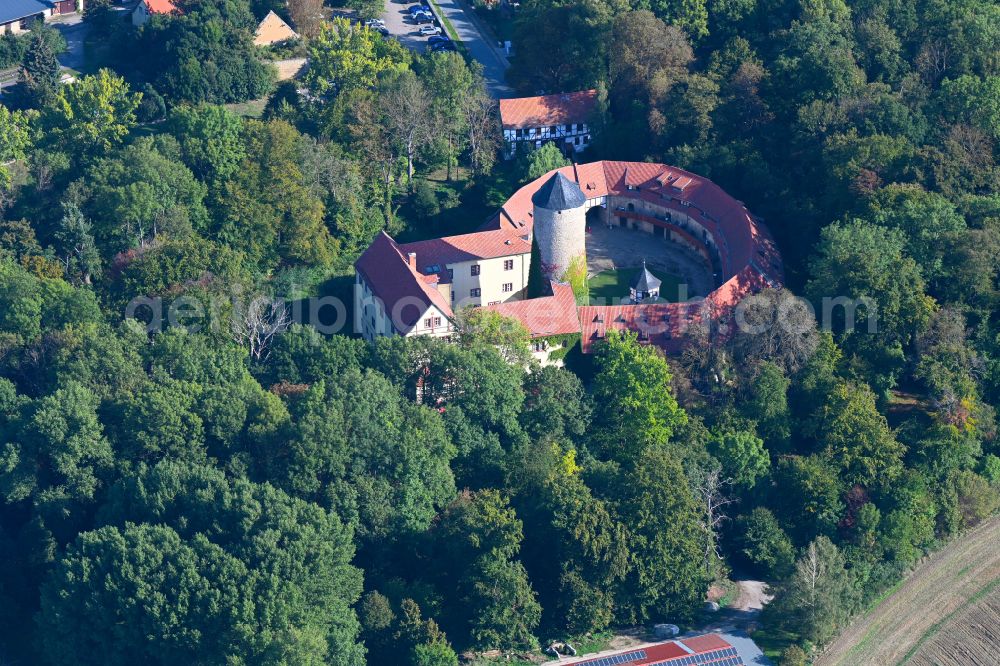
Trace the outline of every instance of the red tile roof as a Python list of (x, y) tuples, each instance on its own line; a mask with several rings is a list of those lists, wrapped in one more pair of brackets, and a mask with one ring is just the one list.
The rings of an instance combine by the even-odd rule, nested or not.
[[(748, 212), (744, 206), (711, 181), (673, 166), (650, 163), (601, 161), (556, 170), (577, 183), (588, 200), (609, 195), (647, 202), (685, 214), (702, 226), (715, 240), (721, 269), (719, 286), (700, 303), (591, 306), (578, 308), (578, 320), (583, 352), (588, 354), (609, 330), (629, 330), (640, 334), (640, 340), (672, 352), (681, 349), (685, 325), (710, 317), (715, 322), (731, 316), (733, 307), (746, 296), (767, 287), (780, 287), (784, 276), (779, 251), (765, 226)], [(531, 245), (527, 239), (533, 227), (531, 197), (552, 177), (552, 171), (519, 189), (479, 232), (392, 247), (406, 265), (406, 252), (416, 252), (417, 270), (425, 273), (436, 264), (442, 272), (439, 276), (420, 276), (430, 283), (419, 285), (439, 295), (434, 285), (444, 277), (443, 270), (448, 263), (528, 253)], [(529, 325), (528, 316), (545, 310), (551, 301), (535, 299), (542, 302), (522, 301), (495, 306), (524, 322), (535, 337), (557, 334), (545, 332), (549, 326), (560, 331), (573, 329), (572, 319), (561, 305), (556, 308), (560, 314)], [(702, 240), (669, 223), (653, 221), (681, 234), (708, 253)], [(649, 218), (639, 213), (624, 213), (631, 217)], [(387, 304), (391, 299), (378, 290)]]
[(175, 0), (143, 0), (150, 14), (178, 12), (180, 11), (176, 4)]
[(699, 303), (652, 303), (648, 304), (627, 304), (607, 306), (583, 306), (578, 309), (581, 326), (581, 346), (583, 353), (592, 353), (601, 342), (605, 340), (609, 331), (629, 331), (637, 333), (641, 343), (654, 345), (666, 351), (678, 351), (684, 340), (683, 334), (686, 327), (697, 318), (699, 311)]
[[(650, 163), (603, 161), (566, 167), (558, 170), (569, 178), (575, 180), (589, 199), (610, 195), (646, 201), (656, 206), (675, 210), (691, 217), (709, 232), (716, 241), (722, 270), (720, 277), (724, 284), (748, 268), (766, 283), (778, 287), (783, 281), (783, 269), (779, 252), (766, 227), (750, 214), (743, 205), (710, 180), (669, 165)], [(531, 196), (551, 177), (549, 173), (519, 189), (504, 205), (493, 219), (484, 225), (484, 229), (516, 229), (528, 231), (533, 227)], [(716, 303), (723, 304), (720, 297), (735, 294), (741, 290), (727, 289), (717, 294)], [(726, 303), (733, 306), (737, 302), (730, 299)]]
[(374, 240), (357, 261), (355, 265), (377, 297), (382, 300), (387, 314), (393, 318), (394, 324), (400, 334), (408, 333), (430, 305), (435, 305), (445, 316), (452, 317), (453, 313), (449, 304), (437, 288), (437, 276), (424, 276), (410, 265), (406, 256), (392, 238), (383, 231)]
[(668, 641), (661, 643), (632, 648), (590, 659), (574, 662), (571, 666), (607, 666), (613, 663), (623, 666), (650, 666), (654, 665), (675, 666), (691, 655), (701, 655), (695, 663), (713, 666), (728, 666), (732, 664), (743, 664), (734, 647), (724, 639), (714, 633), (699, 636)]
[(720, 636), (716, 634), (704, 634), (702, 635), (684, 639), (682, 641), (685, 645), (696, 652), (705, 652), (713, 650), (729, 648), (731, 644)]
[(553, 295), (526, 300), (512, 301), (486, 307), (503, 315), (519, 320), (529, 332), (532, 338), (541, 338), (556, 335), (579, 333), (581, 329), (574, 293), (568, 284), (552, 283)]
[(586, 122), (596, 107), (597, 99), (596, 89), (578, 92), (499, 100), (502, 125), (504, 129), (515, 129), (552, 126), (570, 123)]
[(410, 252), (416, 253), (417, 267), (421, 272), (428, 273), (427, 268), (437, 264), (442, 271), (446, 264), (502, 257), (530, 253), (531, 245), (524, 233), (514, 233), (508, 228), (432, 239), (404, 244), (398, 247), (405, 257)]

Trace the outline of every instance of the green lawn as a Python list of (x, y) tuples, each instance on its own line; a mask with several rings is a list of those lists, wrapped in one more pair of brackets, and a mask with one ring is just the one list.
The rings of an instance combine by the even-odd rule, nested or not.
[(250, 100), (246, 102), (238, 103), (224, 104), (225, 108), (237, 115), (249, 118), (259, 119), (263, 114), (269, 98), (265, 97), (255, 100)]
[[(629, 297), (629, 285), (641, 268), (639, 267), (602, 271), (589, 280), (590, 302), (595, 305), (605, 305), (616, 304)], [(681, 278), (651, 269), (652, 273), (662, 281), (660, 302), (676, 302), (678, 298), (678, 288), (681, 283)]]

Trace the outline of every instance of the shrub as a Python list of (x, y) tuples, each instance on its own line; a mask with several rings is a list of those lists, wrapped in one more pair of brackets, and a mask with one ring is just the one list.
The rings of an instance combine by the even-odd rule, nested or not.
[(413, 207), (414, 211), (420, 218), (425, 219), (432, 217), (440, 213), (441, 208), (438, 201), (436, 189), (430, 183), (425, 180), (417, 180), (415, 186), (413, 200)]

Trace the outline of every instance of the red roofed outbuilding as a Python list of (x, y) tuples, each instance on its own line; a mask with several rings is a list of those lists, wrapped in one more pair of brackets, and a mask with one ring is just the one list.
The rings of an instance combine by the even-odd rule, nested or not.
[(609, 652), (596, 657), (567, 662), (573, 666), (702, 666), (744, 666), (744, 662), (737, 649), (726, 640), (717, 634), (705, 634), (688, 638), (677, 639), (655, 644), (646, 645), (615, 652)]
[[(566, 336), (575, 336), (580, 333), (581, 327), (575, 295), (570, 285), (552, 282), (551, 287), (551, 295), (532, 299), (511, 301), (486, 307), (502, 315), (516, 320), (526, 328), (532, 340), (532, 351), (536, 359), (543, 364), (548, 363), (550, 355), (558, 349), (562, 349), (569, 341)], [(561, 365), (561, 360), (555, 363)]]
[(565, 154), (580, 152), (589, 145), (592, 119), (597, 107), (597, 90), (586, 90), (577, 92), (500, 100), (500, 117), (506, 147), (505, 154), (509, 159), (515, 154), (517, 145), (530, 145), (537, 148), (548, 142), (555, 142)]
[(180, 13), (176, 0), (141, 0), (132, 13), (132, 24), (137, 27), (146, 23), (153, 15), (160, 14)]

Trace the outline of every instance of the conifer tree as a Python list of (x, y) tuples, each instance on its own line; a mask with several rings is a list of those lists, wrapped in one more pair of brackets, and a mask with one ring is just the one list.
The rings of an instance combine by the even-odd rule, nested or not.
[(32, 104), (36, 106), (45, 106), (54, 96), (59, 84), (60, 66), (53, 50), (40, 32), (36, 32), (31, 41), (22, 63), (21, 76)]

